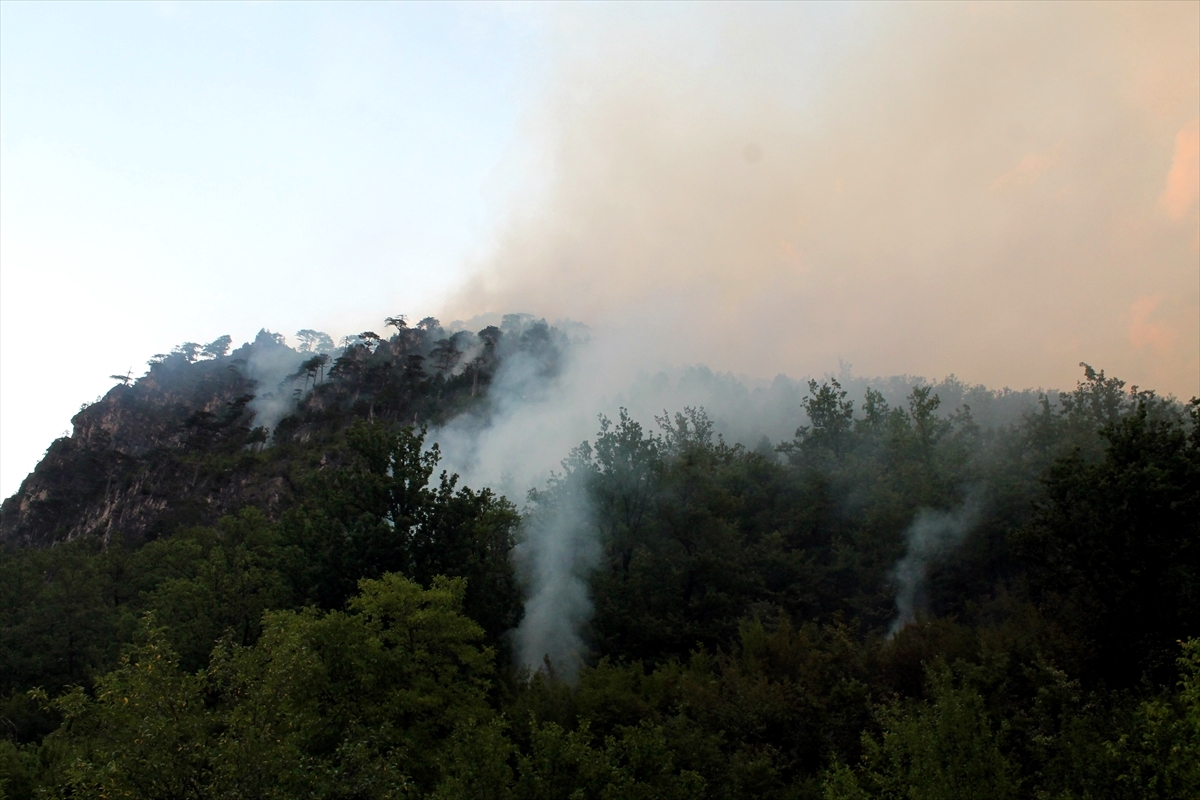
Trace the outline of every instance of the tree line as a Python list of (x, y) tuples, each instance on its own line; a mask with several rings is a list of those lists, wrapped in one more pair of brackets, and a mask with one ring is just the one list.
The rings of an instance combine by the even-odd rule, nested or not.
[[(0, 557), (1, 787), (9, 797), (646, 798), (1182, 798), (1200, 793), (1200, 408), (1133, 389), (1089, 366), (1076, 390), (1043, 402), (1016, 424), (982, 428), (966, 406), (948, 411), (920, 384), (898, 408), (871, 391), (856, 405), (836, 381), (811, 382), (803, 404), (808, 422), (786, 443), (750, 449), (721, 440), (703, 409), (682, 409), (647, 429), (622, 411), (569, 454), (550, 482), (517, 505), (438, 470), (438, 451), (380, 395), (321, 436), (283, 435), (270, 458), (288, 458), (291, 500), (273, 512), (255, 506), (145, 541), (81, 537), (46, 548), (7, 548)], [(578, 520), (597, 549), (580, 573), (593, 609), (579, 631), (578, 670), (548, 658), (536, 669), (519, 665), (513, 636), (538, 578), (520, 549), (580, 498), (590, 512)], [(965, 530), (942, 547), (920, 549), (915, 522), (927, 513), (957, 514)], [(366, 338), (346, 350), (368, 370), (378, 356), (394, 366), (406, 359), (404, 326), (386, 343)], [(899, 561), (920, 552), (911, 623), (896, 629)]]

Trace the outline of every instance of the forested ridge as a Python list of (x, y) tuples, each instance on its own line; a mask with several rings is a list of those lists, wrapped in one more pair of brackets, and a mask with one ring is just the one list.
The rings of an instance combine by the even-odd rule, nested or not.
[[(571, 348), (571, 334), (526, 316), (472, 333), (389, 317), (390, 334), (364, 333), (337, 346), (318, 331), (302, 331), (298, 349), (269, 333), (230, 353), (230, 340), (181, 345), (82, 410), (0, 514), (0, 797), (269, 798), (1187, 798), (1200, 796), (1200, 403), (1163, 398), (1086, 366), (1075, 390), (1041, 398), (1012, 421), (978, 422), (967, 404), (950, 409), (930, 384), (914, 383), (901, 403), (872, 388), (853, 399), (839, 380), (809, 381), (795, 437), (750, 448), (723, 440), (704, 408), (667, 409), (648, 427), (619, 407), (598, 421), (596, 435), (567, 453), (549, 481), (525, 497), (505, 497), (443, 471), (427, 430), (468, 413), (487, 425), (489, 389), (506, 364), (552, 382)], [(573, 656), (521, 665), (519, 631), (571, 610), (537, 603), (539, 585), (576, 579), (587, 599), (575, 622)], [(586, 557), (539, 560), (536, 548), (567, 540)]]

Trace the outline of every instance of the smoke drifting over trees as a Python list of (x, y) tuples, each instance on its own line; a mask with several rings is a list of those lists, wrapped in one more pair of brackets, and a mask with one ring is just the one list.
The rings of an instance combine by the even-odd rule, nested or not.
[(967, 505), (954, 511), (942, 512), (921, 509), (905, 534), (907, 551), (894, 568), (892, 575), (896, 585), (896, 618), (889, 627), (888, 635), (893, 636), (916, 621), (916, 613), (925, 585), (928, 570), (932, 562), (963, 541), (978, 517), (978, 513), (969, 500)]
[[(566, 7), (553, 18), (565, 47), (544, 106), (528, 127), (549, 162), (447, 308), (467, 321), (393, 314), (339, 340), (310, 327), (288, 338), (264, 329), (250, 342), (184, 342), (82, 409), (0, 513), (0, 793), (6, 797), (144, 796), (544, 798), (1168, 798), (1200, 796), (1200, 400), (1182, 401), (1200, 379), (1200, 344), (1187, 334), (1200, 309), (1194, 270), (1200, 221), (1191, 145), (1200, 114), (1200, 9), (1178, 6), (842, 6)], [(1100, 350), (1137, 386), (1080, 362)]]
[(702, 5), (659, 7), (572, 6), (555, 16), (556, 66), (542, 103), (526, 122), (528, 159), (513, 166), (536, 176), (474, 265), (473, 278), (449, 303), (449, 315), (515, 307), (584, 321), (605, 339), (627, 335), (625, 354), (653, 372), (666, 364), (694, 363), (762, 377), (824, 373), (844, 358), (866, 374), (957, 374), (993, 386), (1069, 386), (1077, 362), (1103, 363), (1132, 382), (1188, 397), (1200, 388), (1200, 293), (1196, 278), (1200, 225), (1200, 16), (1195, 4)]
[[(1186, 721), (1200, 700), (1174, 684), (1196, 680), (1196, 635), (1200, 483), (1200, 411), (1085, 367), (1075, 391), (1046, 394), (899, 377), (868, 380), (844, 365), (837, 377), (757, 382), (696, 367), (653, 373), (606, 362), (606, 341), (581, 326), (516, 314), (466, 325), (388, 318), (389, 337), (366, 330), (328, 353), (328, 338), (306, 328), (298, 351), (267, 330), (240, 348), (184, 344), (85, 409), (0, 512), (4, 713), (15, 733), (0, 745), (0, 767), (18, 797), (71, 785), (121, 787), (182, 780), (235, 793), (266, 784), (316, 792), (327, 774), (398, 774), (377, 785), (461, 797), (499, 790), (534, 799), (552, 764), (561, 786), (662, 797), (872, 797), (888, 781), (922, 793), (950, 774), (957, 787), (998, 786), (1010, 797), (1102, 787), (1193, 789), (1199, 742)], [(103, 761), (96, 737), (139, 738), (139, 708), (165, 703), (187, 711), (154, 736), (151, 758)], [(1046, 747), (1033, 753), (995, 733), (1016, 720)], [(257, 756), (243, 758), (220, 731), (233, 731)], [(175, 743), (182, 735), (201, 760), (181, 763)]]

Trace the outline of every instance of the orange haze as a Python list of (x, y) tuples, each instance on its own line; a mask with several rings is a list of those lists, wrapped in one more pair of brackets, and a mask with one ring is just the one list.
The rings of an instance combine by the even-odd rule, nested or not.
[(836, 370), (841, 357), (859, 374), (910, 373), (938, 377), (951, 373), (992, 386), (1072, 386), (1084, 360), (1137, 384), (1190, 398), (1200, 387), (1200, 2), (1154, 4), (983, 4), (567, 6), (556, 16), (557, 68), (540, 107), (526, 122), (528, 184), (446, 311), (456, 316), (514, 309), (624, 330), (642, 357), (669, 362), (696, 362), (748, 375), (815, 374)]

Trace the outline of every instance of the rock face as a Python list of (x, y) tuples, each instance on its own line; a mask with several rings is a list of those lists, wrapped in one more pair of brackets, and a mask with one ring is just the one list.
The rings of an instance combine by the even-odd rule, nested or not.
[(99, 401), (84, 408), (72, 419), (73, 435), (55, 440), (33, 473), (28, 476), (17, 493), (0, 505), (0, 541), (7, 545), (42, 546), (84, 535), (98, 535), (107, 540), (116, 532), (136, 540), (152, 538), (177, 525), (204, 521), (221, 508), (236, 503), (237, 463), (231, 463), (224, 479), (197, 485), (202, 472), (211, 480), (206, 464), (218, 452), (244, 448), (252, 416), (245, 407), (253, 396), (254, 383), (241, 368), (243, 359), (227, 357), (192, 363), (181, 355), (173, 355), (154, 365), (147, 375), (132, 385), (115, 387)]
[(551, 377), (570, 343), (564, 333), (526, 315), (509, 315), (501, 328), (449, 334), (431, 317), (411, 329), (401, 324), (389, 341), (369, 332), (335, 353), (297, 352), (267, 331), (229, 355), (198, 359), (199, 345), (185, 345), (169, 356), (156, 357), (148, 373), (131, 385), (120, 385), (73, 417), (73, 435), (55, 441), (16, 494), (0, 505), (0, 546), (43, 547), (85, 535), (133, 544), (171, 534), (182, 526), (211, 524), (221, 516), (253, 505), (272, 517), (290, 502), (295, 490), (293, 476), (337, 458), (341, 431), (358, 417), (391, 425), (434, 424), (461, 413), (486, 413), (485, 395), (495, 373), (511, 355), (522, 353), (521, 363)]

